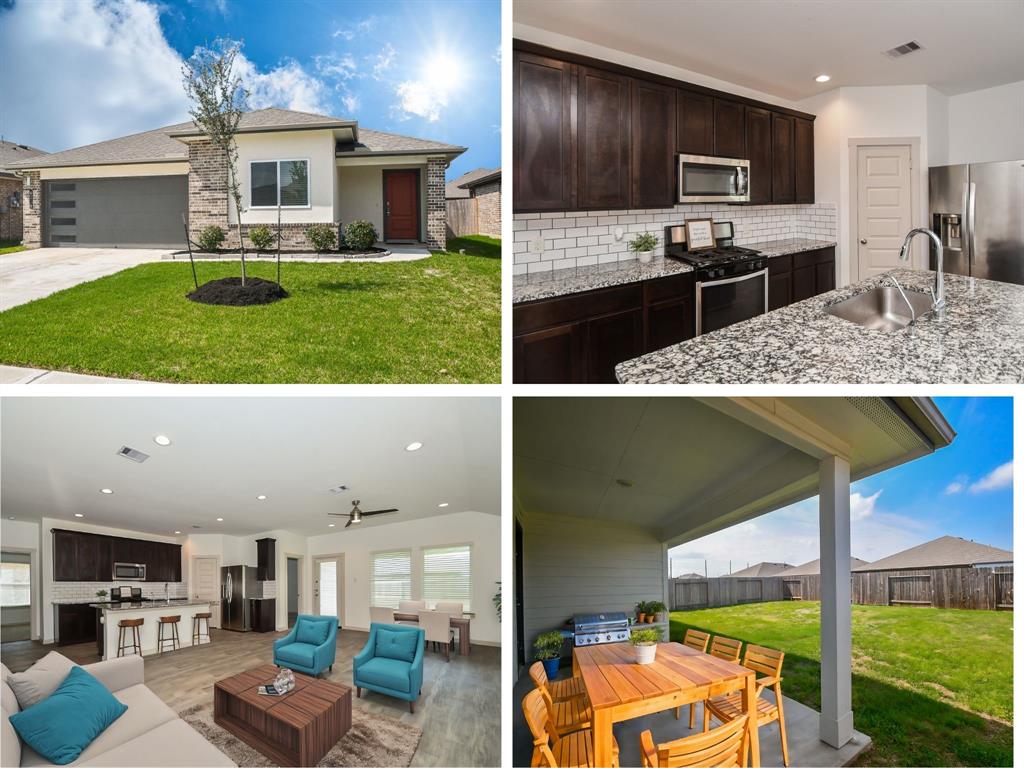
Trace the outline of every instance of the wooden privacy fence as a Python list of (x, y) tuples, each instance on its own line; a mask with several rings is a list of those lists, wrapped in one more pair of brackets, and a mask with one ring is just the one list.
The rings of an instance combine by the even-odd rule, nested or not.
[[(959, 567), (908, 571), (859, 572), (851, 574), (851, 595), (853, 604), (876, 605), (912, 605), (983, 610), (1013, 610), (1013, 568), (981, 568)], [(672, 579), (667, 583), (671, 611), (719, 607), (748, 603), (787, 600), (820, 601), (820, 575), (749, 578), (719, 577), (704, 579)]]
[(476, 198), (463, 198), (446, 200), (448, 237), (458, 237), (469, 235), (478, 234), (480, 230), (478, 220), (478, 203)]

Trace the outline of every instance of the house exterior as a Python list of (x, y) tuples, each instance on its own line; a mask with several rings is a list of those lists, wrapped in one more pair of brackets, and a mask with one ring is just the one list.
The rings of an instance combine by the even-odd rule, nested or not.
[(726, 577), (733, 578), (749, 578), (775, 576), (792, 567), (792, 565), (785, 563), (761, 562), (740, 570), (727, 574)]
[(446, 205), (448, 213), (449, 229), (451, 236), (478, 234), (496, 238), (501, 238), (501, 169), (491, 169), (479, 168), (464, 174), (446, 185)]
[(242, 197), (241, 223), (229, 198), (227, 165), (224, 156), (191, 121), (23, 161), (12, 164), (24, 178), (25, 245), (33, 246), (185, 247), (185, 224), (193, 241), (206, 226), (219, 225), (228, 233), (228, 242), (258, 224), (277, 224), (279, 205), (283, 248), (307, 248), (305, 229), (311, 224), (342, 224), (361, 219), (372, 221), (384, 243), (424, 243), (431, 248), (444, 249), (446, 241), (445, 172), (452, 159), (466, 150), (462, 147), (361, 128), (357, 121), (273, 108), (244, 113), (236, 136), (238, 180)]
[(21, 240), (23, 231), (23, 181), (13, 170), (7, 168), (10, 164), (47, 154), (45, 151), (22, 144), (0, 140), (0, 241)]

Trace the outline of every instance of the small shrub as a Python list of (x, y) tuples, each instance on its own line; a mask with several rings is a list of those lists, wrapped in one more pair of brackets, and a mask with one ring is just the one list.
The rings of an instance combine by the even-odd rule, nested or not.
[(224, 230), (220, 227), (216, 225), (210, 225), (203, 229), (198, 238), (198, 243), (203, 250), (209, 252), (217, 252), (224, 241), (226, 236)]
[(318, 254), (335, 248), (337, 241), (337, 237), (333, 227), (327, 224), (314, 224), (307, 228), (305, 232), (307, 238), (315, 250)]
[(378, 234), (371, 222), (364, 220), (358, 220), (350, 223), (345, 227), (344, 238), (347, 247), (356, 250), (367, 250), (371, 248), (378, 239)]
[(645, 612), (655, 614), (664, 613), (667, 609), (666, 605), (659, 601), (653, 601), (646, 604), (647, 611)]
[(275, 240), (275, 234), (266, 225), (261, 225), (249, 230), (249, 238), (252, 244), (257, 251), (265, 251), (271, 247)]
[(633, 645), (650, 644), (659, 642), (661, 638), (661, 631), (657, 629), (644, 629), (634, 630), (631, 634), (630, 641)]
[(544, 660), (555, 659), (560, 657), (563, 640), (561, 633), (556, 631), (551, 631), (538, 635), (534, 643), (535, 658), (539, 660)]

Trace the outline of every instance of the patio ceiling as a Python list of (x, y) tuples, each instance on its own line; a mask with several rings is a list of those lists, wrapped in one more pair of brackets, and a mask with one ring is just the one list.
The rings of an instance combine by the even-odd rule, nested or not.
[(819, 461), (828, 454), (849, 459), (852, 479), (859, 479), (928, 453), (952, 439), (953, 432), (929, 400), (912, 398), (597, 398), (517, 398), (514, 410), (514, 487), (517, 503), (524, 514), (545, 513), (632, 522), (649, 530), (668, 546), (690, 540), (818, 494)]

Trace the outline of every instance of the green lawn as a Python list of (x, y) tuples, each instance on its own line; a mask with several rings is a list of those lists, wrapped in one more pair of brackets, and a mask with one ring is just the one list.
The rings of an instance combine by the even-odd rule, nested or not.
[[(256, 307), (220, 307), (198, 304), (184, 297), (193, 288), (189, 262), (145, 264), (0, 313), (0, 363), (121, 377), (178, 382), (244, 383), (499, 383), (501, 360), (500, 323), (501, 259), (489, 257), (498, 241), (465, 239), (466, 255), (448, 252), (411, 262), (379, 263), (282, 263), (282, 283), (292, 296), (273, 304)], [(197, 262), (200, 282), (240, 274), (239, 262)], [(250, 263), (248, 274), (274, 280), (274, 263)], [(470, 256), (469, 247), (489, 253)]]
[[(858, 765), (940, 766), (951, 765), (1011, 765), (1013, 756), (1012, 727), (1013, 706), (1012, 613), (922, 608), (854, 605), (853, 609), (853, 704), (855, 727), (873, 737), (873, 749), (861, 756)], [(820, 711), (820, 610), (817, 602), (775, 602), (671, 613), (671, 637), (680, 640), (689, 626), (785, 651), (783, 691), (787, 696)]]
[(21, 240), (0, 240), (0, 255), (22, 251), (26, 249)]
[(501, 240), (481, 235), (473, 235), (457, 238), (450, 238), (447, 242), (447, 247), (450, 252), (458, 253), (460, 249), (465, 249), (468, 255), (475, 255), (490, 258), (501, 258)]

